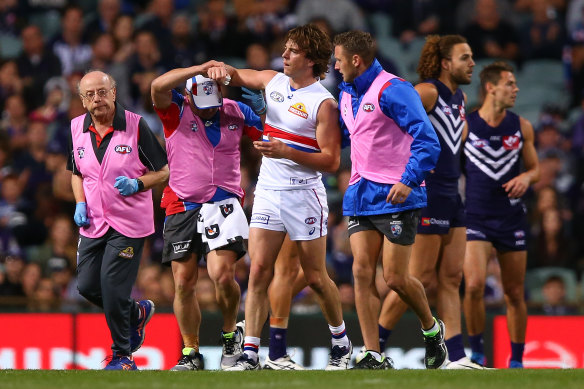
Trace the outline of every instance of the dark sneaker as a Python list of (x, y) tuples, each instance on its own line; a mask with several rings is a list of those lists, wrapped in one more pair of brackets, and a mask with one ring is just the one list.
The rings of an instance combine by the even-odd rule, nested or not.
[(245, 320), (236, 324), (236, 331), (229, 333), (222, 334), (221, 338), (223, 347), (222, 352), (221, 362), (220, 363), (221, 369), (225, 369), (234, 365), (243, 352), (245, 324)]
[(104, 369), (105, 370), (138, 370), (136, 365), (132, 357), (126, 356), (118, 355), (114, 353), (111, 359)]
[(130, 345), (132, 354), (140, 348), (144, 342), (145, 338), (145, 327), (152, 317), (155, 311), (155, 307), (154, 303), (150, 300), (140, 300), (138, 304), (140, 311), (140, 318), (137, 322), (136, 325), (131, 328)]
[(226, 371), (236, 371), (257, 370), (262, 369), (259, 363), (259, 359), (255, 361), (249, 357), (243, 352), (234, 365), (223, 370)]
[(365, 356), (352, 368), (355, 369), (365, 369), (382, 370), (393, 369), (393, 362), (390, 358), (384, 357), (381, 361), (377, 361), (373, 355), (369, 352), (366, 352)]
[(448, 357), (448, 352), (444, 340), (445, 328), (444, 324), (440, 319), (436, 319), (439, 326), (439, 332), (433, 336), (424, 336), (424, 340), (426, 347), (424, 362), (427, 369), (436, 369), (440, 368), (447, 363)]
[(182, 352), (182, 356), (174, 367), (169, 370), (173, 371), (187, 371), (204, 370), (204, 360), (202, 355), (193, 348), (183, 348)]
[(341, 347), (337, 345), (331, 348), (331, 350), (329, 362), (325, 369), (329, 371), (332, 370), (345, 370), (349, 368), (348, 366), (352, 355), (353, 349), (352, 343), (349, 340), (349, 347)]

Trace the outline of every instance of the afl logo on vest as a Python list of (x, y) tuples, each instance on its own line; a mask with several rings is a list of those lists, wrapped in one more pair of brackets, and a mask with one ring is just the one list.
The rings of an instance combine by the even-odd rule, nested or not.
[(132, 149), (131, 146), (127, 145), (117, 145), (115, 148), (115, 152), (119, 153), (120, 154), (127, 154), (131, 153)]
[(363, 110), (366, 112), (373, 112), (375, 108), (375, 106), (371, 103), (367, 103), (363, 105)]

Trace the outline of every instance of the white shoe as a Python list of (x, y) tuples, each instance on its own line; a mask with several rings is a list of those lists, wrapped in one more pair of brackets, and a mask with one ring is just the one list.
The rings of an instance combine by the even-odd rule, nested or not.
[(466, 356), (456, 361), (449, 362), (444, 368), (447, 369), (470, 369), (485, 370), (486, 368), (480, 365), (473, 362)]
[(222, 341), (223, 345), (222, 354), (220, 365), (222, 370), (224, 370), (234, 365), (242, 354), (243, 352), (245, 324), (245, 320), (237, 323), (236, 326), (236, 330), (232, 333), (222, 335)]
[(349, 340), (349, 347), (341, 347), (337, 345), (332, 347), (329, 362), (325, 369), (325, 370), (329, 371), (336, 370), (345, 370), (349, 369), (349, 365), (350, 359), (352, 355), (353, 349), (352, 343)]
[(286, 355), (273, 361), (268, 356), (265, 360), (264, 369), (273, 370), (305, 370), (302, 366), (293, 361), (289, 355)]
[(256, 370), (260, 370), (261, 368), (259, 361), (254, 361), (250, 358), (244, 353), (243, 353), (236, 362), (233, 366), (228, 367), (223, 370), (226, 371), (237, 371)]
[[(366, 356), (367, 350), (365, 346), (362, 346), (358, 354), (356, 355), (355, 360), (355, 364), (357, 364)], [(386, 356), (384, 352), (381, 352), (382, 359), (383, 358), (387, 357)]]

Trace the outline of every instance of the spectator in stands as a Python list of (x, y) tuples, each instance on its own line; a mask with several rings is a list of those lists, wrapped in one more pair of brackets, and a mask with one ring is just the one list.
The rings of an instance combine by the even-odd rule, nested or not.
[(30, 311), (37, 312), (54, 312), (59, 311), (61, 303), (53, 281), (49, 278), (41, 278), (34, 292), (32, 299), (29, 299), (28, 308)]
[(36, 262), (26, 263), (22, 272), (21, 279), (22, 288), (27, 298), (32, 298), (39, 282), (42, 276), (42, 269), (40, 265)]
[(243, 58), (245, 57), (245, 49), (252, 39), (247, 31), (240, 27), (235, 17), (227, 14), (227, 4), (226, 0), (207, 0), (199, 9), (197, 14), (199, 18), (198, 24), (197, 35), (198, 39), (203, 45), (207, 58), (223, 58), (229, 56)]
[(62, 71), (61, 63), (58, 57), (50, 50), (46, 48), (43, 36), (40, 28), (34, 25), (29, 25), (22, 30), (21, 37), (23, 45), (23, 51), (17, 59), (18, 70), (23, 82), (23, 94), (29, 108), (34, 109), (41, 105), (44, 100), (44, 96), (42, 92), (45, 84), (51, 77), (60, 76)]
[(0, 65), (0, 110), (4, 108), (5, 100), (10, 96), (16, 94), (21, 94), (23, 86), (19, 74), (17, 65), (14, 60), (10, 60), (5, 62)]
[(531, 14), (521, 31), (521, 39), (522, 53), (526, 59), (554, 59), (558, 60), (561, 58), (564, 41), (564, 33), (562, 25), (555, 12), (549, 12), (551, 5), (551, 0), (531, 0)]
[(20, 30), (24, 24), (25, 20), (22, 10), (19, 10), (19, 0), (8, 0), (0, 2), (0, 33), (4, 34), (8, 34), (15, 37), (20, 34)]
[(8, 97), (5, 102), (0, 123), (0, 130), (9, 138), (10, 150), (13, 152), (18, 152), (22, 150), (27, 146), (26, 131), (28, 125), (27, 110), (27, 105), (22, 95), (18, 94), (15, 94)]
[(543, 303), (541, 307), (541, 312), (546, 315), (566, 315), (577, 314), (578, 312), (577, 308), (569, 303), (566, 299), (566, 294), (567, 294), (565, 281), (562, 277), (555, 275), (551, 275), (545, 282), (542, 288)]
[(392, 14), (392, 35), (400, 40), (405, 46), (417, 37), (424, 37), (430, 34), (442, 34), (455, 32), (455, 26), (452, 19), (455, 0), (399, 0), (393, 2), (391, 16)]
[(93, 41), (96, 36), (102, 33), (112, 31), (113, 23), (120, 13), (121, 9), (120, 0), (99, 0), (97, 11), (97, 14), (85, 25), (84, 39), (89, 42)]
[(266, 44), (273, 41), (275, 37), (282, 36), (287, 31), (297, 25), (296, 14), (291, 12), (289, 8), (291, 1), (287, 0), (263, 0), (259, 1), (253, 0), (236, 0), (234, 3), (236, 14), (240, 22), (242, 22), (253, 37), (253, 39), (262, 43)]
[(324, 17), (330, 24), (334, 32), (337, 33), (352, 30), (366, 30), (365, 18), (360, 8), (352, 0), (299, 0), (296, 5), (295, 12), (297, 16), (297, 23), (301, 25), (305, 24), (318, 17)]
[[(142, 103), (142, 94), (141, 87), (145, 77), (150, 77), (151, 72), (157, 75), (163, 74), (166, 69), (163, 64), (161, 51), (159, 49), (160, 43), (152, 32), (145, 30), (141, 30), (136, 35), (134, 40), (136, 49), (135, 53), (130, 59), (127, 73), (131, 75), (130, 84), (130, 95), (133, 107)], [(163, 45), (168, 45), (168, 42), (163, 42)]]
[(549, 266), (573, 268), (575, 266), (573, 254), (573, 244), (566, 234), (562, 218), (560, 212), (557, 208), (551, 208), (544, 211), (541, 216), (541, 229), (539, 233), (532, 242), (532, 251), (530, 257), (531, 267), (542, 267)]
[(135, 49), (133, 40), (134, 28), (134, 20), (131, 15), (121, 14), (115, 19), (112, 30), (112, 34), (115, 42), (115, 49), (114, 62), (123, 63), (127, 61), (129, 57), (133, 54)]
[(90, 45), (83, 40), (83, 11), (81, 7), (76, 5), (70, 5), (64, 9), (62, 19), (62, 33), (57, 38), (52, 45), (53, 52), (59, 57), (62, 67), (62, 73), (65, 77), (75, 71), (85, 71), (90, 60), (92, 53)]
[[(159, 51), (160, 49), (162, 61), (167, 68), (170, 68), (175, 66), (173, 59), (174, 55), (172, 42), (173, 14), (175, 10), (174, 0), (152, 0), (149, 5), (148, 12), (151, 16), (143, 25), (142, 29), (152, 32), (160, 44)], [(192, 65), (191, 61), (188, 65)]]
[(14, 297), (25, 296), (21, 281), (22, 272), (24, 268), (25, 263), (20, 252), (13, 252), (5, 257), (3, 265), (4, 265), (4, 279), (2, 283), (0, 283), (0, 296), (10, 296)]
[(29, 216), (31, 209), (31, 204), (22, 197), (24, 183), (20, 177), (13, 173), (6, 175), (2, 178), (0, 196), (0, 246), (1, 252), (7, 252), (10, 250), (19, 251), (26, 238), (28, 228)]
[(466, 37), (470, 46), (472, 47), (475, 60), (484, 58), (505, 59), (515, 61), (519, 60), (519, 40), (517, 32), (513, 25), (502, 19), (496, 0), (477, 0), (473, 22), (464, 29), (462, 35)]

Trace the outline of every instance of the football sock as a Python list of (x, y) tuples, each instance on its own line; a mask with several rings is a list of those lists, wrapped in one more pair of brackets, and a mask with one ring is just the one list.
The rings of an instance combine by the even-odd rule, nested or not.
[(378, 324), (379, 334), (380, 352), (384, 352), (386, 348), (386, 344), (388, 339), (392, 332), (392, 330), (391, 329), (387, 329), (384, 327)]
[(332, 338), (332, 346), (338, 346), (348, 348), (350, 343), (346, 333), (344, 320), (340, 325), (336, 327), (329, 324), (329, 328), (331, 332)]
[(440, 329), (440, 327), (438, 324), (437, 320), (434, 318), (434, 325), (429, 329), (422, 329), (423, 335), (427, 337), (432, 337), (439, 333)]
[(517, 343), (511, 342), (511, 360), (523, 363), (523, 355), (524, 351), (525, 343)]
[(463, 339), (462, 334), (458, 334), (444, 341), (448, 350), (449, 360), (452, 361), (457, 361), (466, 356), (464, 349)]
[(483, 334), (481, 332), (480, 334), (474, 335), (469, 335), (469, 341), (471, 348), (472, 352), (475, 353), (484, 354)]
[(244, 341), (244, 353), (251, 359), (255, 362), (259, 361), (258, 360), (258, 354), (260, 343), (260, 337), (245, 336)]
[(270, 327), (269, 357), (273, 361), (286, 355), (286, 342), (287, 328), (280, 328)]

